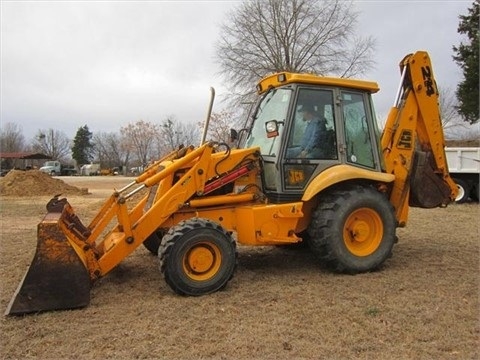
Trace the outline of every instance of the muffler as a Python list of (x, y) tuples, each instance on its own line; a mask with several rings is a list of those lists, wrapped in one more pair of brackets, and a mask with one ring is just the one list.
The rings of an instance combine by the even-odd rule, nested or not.
[(32, 262), (6, 310), (5, 315), (19, 315), (44, 311), (73, 309), (87, 306), (90, 301), (90, 289), (92, 283), (86, 265), (86, 259), (81, 255), (83, 251), (69, 241), (60, 226), (62, 212), (48, 212), (38, 227), (37, 245), (35, 254)]

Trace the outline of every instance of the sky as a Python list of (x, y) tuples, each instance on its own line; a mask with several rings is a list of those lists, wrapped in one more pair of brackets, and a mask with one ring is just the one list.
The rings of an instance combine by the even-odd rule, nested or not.
[[(214, 87), (217, 95), (213, 111), (223, 110), (226, 89), (219, 75), (219, 66), (214, 60), (214, 47), (219, 35), (220, 24), (228, 20), (228, 13), (240, 3), (236, 1), (107, 1), (18, 1), (0, 0), (0, 54), (0, 125), (10, 122), (19, 125), (27, 139), (31, 139), (39, 129), (59, 129), (72, 139), (80, 126), (87, 125), (92, 132), (118, 132), (122, 126), (141, 120), (157, 123), (172, 115), (182, 122), (198, 122), (205, 119), (210, 99), (210, 87)], [(381, 90), (374, 98), (378, 115), (385, 118), (393, 102), (398, 87), (399, 75), (398, 63), (405, 55), (418, 50), (427, 50), (430, 54), (439, 87), (455, 89), (462, 76), (460, 69), (452, 59), (452, 46), (466, 40), (458, 34), (459, 15), (466, 15), (472, 1), (453, 0), (419, 1), (358, 0), (353, 3), (359, 12), (358, 35), (374, 37), (376, 41), (375, 68), (361, 78), (377, 81)]]

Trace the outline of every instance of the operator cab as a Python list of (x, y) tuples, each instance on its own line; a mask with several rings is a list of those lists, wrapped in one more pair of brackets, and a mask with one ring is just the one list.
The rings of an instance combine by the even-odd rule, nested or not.
[(372, 82), (322, 77), (304, 74), (278, 73), (263, 79), (258, 85), (258, 93), (262, 95), (256, 107), (244, 146), (249, 147), (259, 146), (264, 164), (264, 170), (262, 179), (264, 191), (271, 202), (295, 201), (300, 199), (310, 181), (326, 169), (339, 164), (347, 164), (374, 171), (381, 171), (381, 164), (378, 152), (378, 134), (371, 96), (378, 88), (377, 84)]

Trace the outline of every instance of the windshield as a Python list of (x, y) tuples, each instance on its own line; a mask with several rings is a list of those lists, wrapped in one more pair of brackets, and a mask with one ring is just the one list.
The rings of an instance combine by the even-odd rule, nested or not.
[[(282, 135), (292, 92), (292, 89), (283, 88), (274, 90), (266, 94), (266, 95), (261, 101), (258, 108), (252, 129), (246, 143), (247, 147), (259, 146), (261, 150), (261, 154), (273, 156), (277, 155), (280, 147)], [(276, 120), (279, 124), (279, 132), (278, 136), (268, 138), (266, 133), (265, 124), (272, 120)]]
[(44, 166), (48, 166), (52, 167), (55, 166), (55, 162), (53, 161), (48, 161), (44, 163)]

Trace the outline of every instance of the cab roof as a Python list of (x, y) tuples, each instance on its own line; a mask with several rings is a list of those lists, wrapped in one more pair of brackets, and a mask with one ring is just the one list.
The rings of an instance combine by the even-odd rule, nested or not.
[(280, 72), (268, 76), (259, 81), (257, 88), (258, 95), (272, 87), (274, 88), (292, 83), (303, 84), (329, 86), (333, 86), (353, 89), (367, 91), (371, 93), (375, 93), (380, 90), (376, 82), (361, 80), (342, 78), (326, 77), (310, 74), (284, 72)]

